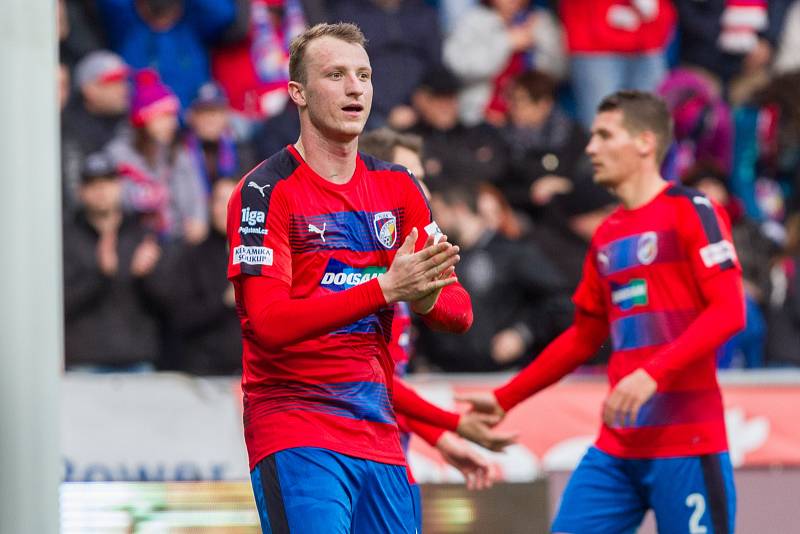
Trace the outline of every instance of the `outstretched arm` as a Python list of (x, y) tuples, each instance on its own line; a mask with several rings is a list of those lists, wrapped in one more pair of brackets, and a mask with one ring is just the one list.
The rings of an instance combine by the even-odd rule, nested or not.
[(496, 418), (478, 413), (460, 414), (441, 409), (419, 396), (413, 389), (400, 379), (395, 378), (393, 404), (396, 411), (411, 419), (415, 419), (432, 426), (441, 428), (455, 432), (461, 436), (490, 450), (501, 451), (516, 440), (516, 434), (499, 433), (491, 429), (489, 426), (498, 422)]
[(453, 433), (426, 424), (410, 417), (407, 421), (410, 430), (422, 438), (430, 445), (438, 450), (444, 460), (461, 472), (465, 479), (468, 490), (490, 488), (494, 481), (491, 467), (484, 457), (479, 454), (474, 448)]
[(538, 355), (534, 361), (507, 383), (491, 392), (458, 396), (458, 400), (470, 403), (473, 411), (491, 415), (501, 419), (509, 410), (529, 397), (558, 381), (594, 355), (608, 335), (608, 327), (605, 319), (587, 313), (578, 308), (574, 324), (553, 341)]

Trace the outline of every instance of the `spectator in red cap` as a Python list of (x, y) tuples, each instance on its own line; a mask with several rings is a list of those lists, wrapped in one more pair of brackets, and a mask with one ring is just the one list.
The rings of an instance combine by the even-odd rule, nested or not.
[(179, 101), (169, 88), (162, 83), (155, 71), (146, 68), (136, 74), (130, 112), (130, 118), (133, 130), (116, 137), (107, 149), (119, 167), (124, 179), (123, 202), (126, 208), (145, 215), (150, 225), (167, 238), (182, 238), (195, 244), (205, 237), (208, 219), (206, 194), (196, 168), (188, 151), (177, 137)]
[(129, 87), (127, 81), (129, 68), (119, 56), (110, 51), (98, 50), (87, 55), (78, 63), (74, 71), (74, 80), (77, 91), (64, 110), (62, 117), (62, 156), (64, 163), (64, 178), (67, 207), (72, 207), (76, 204), (81, 166), (87, 155), (101, 150), (120, 130), (125, 123), (129, 102)]

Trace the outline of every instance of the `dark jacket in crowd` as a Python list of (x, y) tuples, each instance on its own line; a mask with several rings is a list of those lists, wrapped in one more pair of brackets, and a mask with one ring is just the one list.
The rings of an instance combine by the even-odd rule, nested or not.
[[(728, 0), (675, 0), (679, 18), (680, 37), (679, 52), (681, 62), (702, 67), (717, 75), (726, 82), (739, 73), (742, 66), (743, 55), (739, 55), (727, 53), (718, 46), (717, 40), (722, 30), (721, 20), (723, 12), (728, 4)], [(760, 36), (765, 39), (775, 48), (781, 34), (784, 18), (792, 0), (768, 0), (768, 27)]]
[(768, 330), (766, 353), (767, 365), (782, 366), (800, 366), (800, 255), (783, 259), (777, 262), (774, 268), (774, 277), (781, 282), (772, 290), (772, 298), (767, 312)]
[(100, 151), (117, 135), (128, 125), (127, 115), (105, 116), (91, 113), (86, 107), (81, 95), (77, 93), (70, 101), (63, 111), (61, 120), (62, 160), (62, 172), (65, 194), (64, 202), (69, 211), (77, 208), (77, 190), (80, 183), (80, 173), (85, 160), (88, 155)]
[(432, 190), (440, 189), (452, 183), (475, 184), (486, 182), (497, 184), (505, 174), (508, 162), (507, 147), (501, 138), (497, 129), (487, 124), (481, 124), (470, 127), (459, 125), (450, 130), (442, 131), (421, 123), (412, 128), (409, 132), (421, 136), (424, 144), (423, 161), (426, 173), (425, 179)]
[(591, 163), (585, 153), (589, 138), (586, 132), (574, 121), (558, 110), (554, 110), (543, 125), (537, 129), (508, 126), (501, 131), (508, 146), (510, 158), (509, 168), (505, 178), (500, 186), (507, 198), (514, 208), (537, 217), (539, 209), (532, 204), (529, 193), (532, 184), (538, 179), (547, 175), (562, 176), (575, 182), (591, 179), (592, 171)]
[[(299, 136), (300, 122), (298, 111), (295, 105), (289, 102), (282, 112), (272, 117), (260, 125), (258, 130), (253, 137), (256, 161), (261, 161), (270, 157), (287, 146), (296, 142)], [(242, 168), (246, 172), (251, 170)]]
[(391, 109), (399, 105), (408, 105), (410, 97), (425, 73), (441, 62), (442, 39), (436, 10), (420, 0), (400, 0), (397, 9), (383, 9), (377, 0), (338, 0), (330, 10), (330, 21), (346, 21), (355, 23), (360, 27), (368, 41), (368, 49), (373, 70), (374, 98), (369, 125), (376, 127), (383, 126)]
[(170, 274), (171, 299), (170, 314), (172, 327), (179, 337), (180, 355), (176, 363), (178, 370), (201, 375), (225, 375), (238, 373), (241, 369), (242, 348), (240, 324), (234, 307), (225, 303), (223, 296), (230, 285), (226, 278), (227, 262), (226, 237), (212, 230), (206, 240), (195, 246), (185, 247)]
[(119, 264), (116, 276), (108, 277), (100, 271), (97, 258), (98, 233), (89, 223), (81, 211), (64, 221), (64, 278), (66, 363), (67, 367), (76, 366), (126, 367), (143, 363), (156, 363), (160, 355), (160, 315), (163, 310), (165, 288), (162, 284), (164, 279), (165, 253), (153, 272), (139, 280), (130, 273), (130, 265), (135, 250), (149, 232), (135, 218), (125, 218), (118, 231), (117, 246)]
[[(417, 350), (430, 362), (446, 371), (457, 372), (486, 372), (526, 363), (540, 350), (566, 328), (572, 320), (572, 308), (564, 279), (550, 261), (531, 243), (512, 241), (488, 231), (474, 247), (460, 251), (461, 260), (457, 269), (459, 280), (469, 293), (472, 299), (474, 320), (471, 329), (465, 334), (434, 332), (421, 325)], [(492, 338), (505, 328), (515, 328), (528, 343), (521, 359), (506, 365), (500, 365), (491, 358)]]

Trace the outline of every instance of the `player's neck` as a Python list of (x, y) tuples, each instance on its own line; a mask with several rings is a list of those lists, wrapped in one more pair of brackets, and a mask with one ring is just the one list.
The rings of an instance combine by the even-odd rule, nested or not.
[(309, 132), (303, 130), (295, 146), (298, 151), (305, 161), (318, 175), (335, 184), (343, 184), (348, 183), (355, 171), (358, 142), (358, 137), (346, 142), (339, 142), (323, 137), (316, 129)]
[(663, 179), (658, 171), (653, 171), (633, 176), (613, 188), (613, 192), (620, 200), (625, 209), (632, 210), (639, 208), (647, 204), (662, 192), (668, 183)]

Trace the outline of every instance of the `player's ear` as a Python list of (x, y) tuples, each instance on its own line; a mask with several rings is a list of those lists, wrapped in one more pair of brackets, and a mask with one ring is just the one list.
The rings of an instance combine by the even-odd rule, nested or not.
[(305, 90), (302, 84), (296, 81), (289, 81), (288, 88), (289, 96), (295, 105), (301, 108), (306, 106)]
[(637, 150), (642, 157), (646, 157), (650, 154), (655, 154), (657, 151), (658, 139), (656, 134), (650, 130), (644, 130), (635, 137), (635, 142)]

